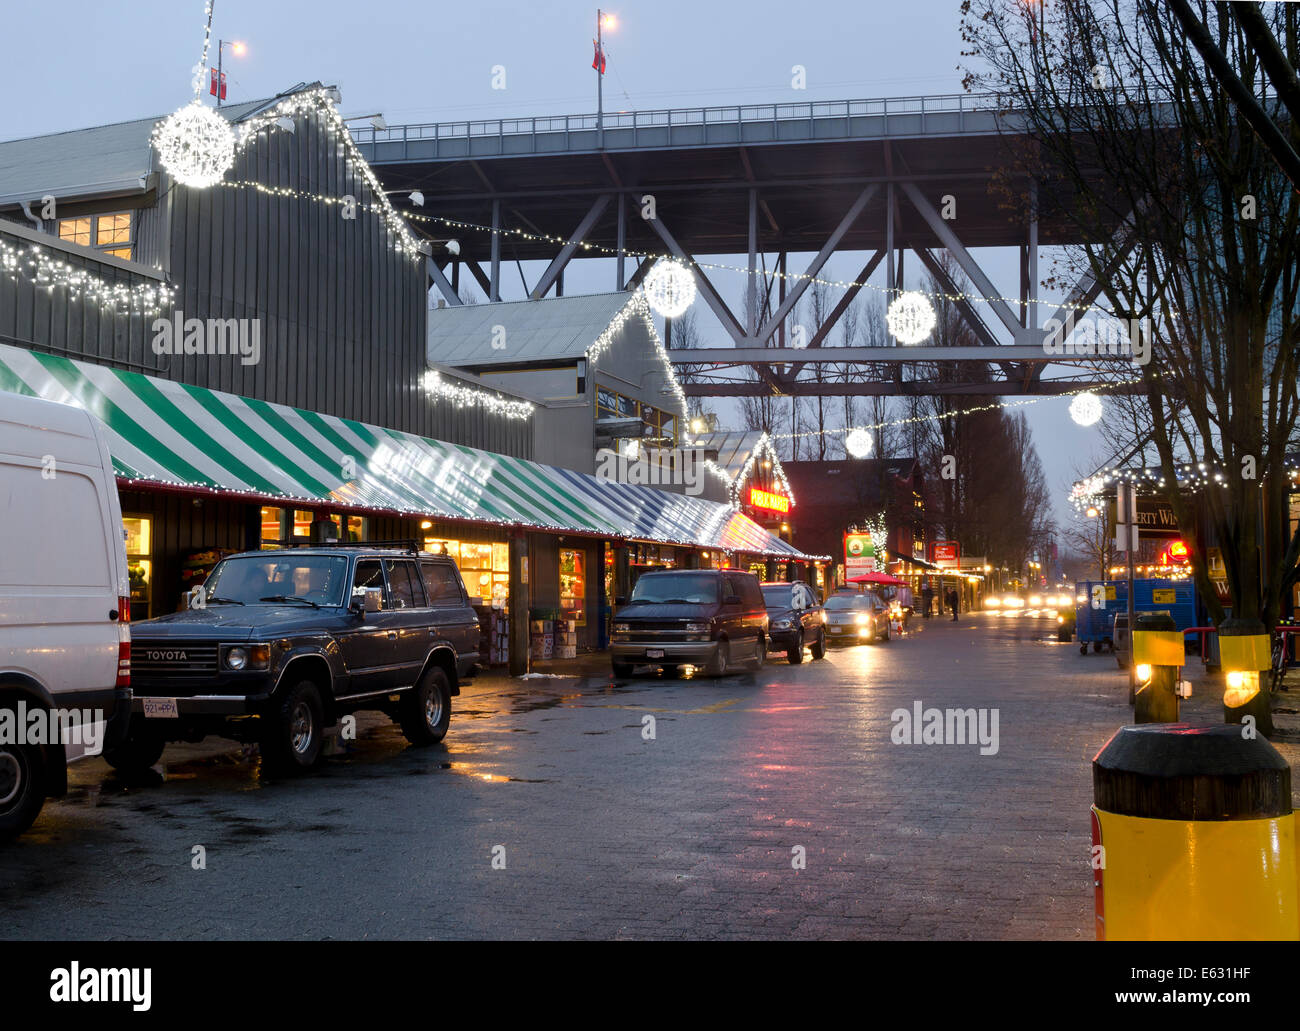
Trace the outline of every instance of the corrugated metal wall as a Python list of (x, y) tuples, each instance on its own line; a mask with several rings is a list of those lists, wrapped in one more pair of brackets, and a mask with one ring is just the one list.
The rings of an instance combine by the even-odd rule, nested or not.
[[(317, 117), (301, 117), (294, 133), (266, 131), (241, 156), (226, 178), (229, 183), (255, 182), (315, 196), (357, 198), (356, 219), (343, 219), (341, 206), (305, 198), (271, 197), (250, 188), (226, 185), (199, 192), (171, 184), (164, 175), (157, 207), (139, 211), (137, 258), (163, 264), (185, 318), (260, 319), (260, 362), (245, 365), (237, 355), (155, 355), (153, 317), (113, 315), (57, 289), (51, 292), (27, 280), (0, 275), (0, 333), (8, 343), (48, 350), (204, 386), (526, 458), (533, 457), (531, 420), (510, 420), (431, 399), (420, 385), (426, 366), (427, 275), (424, 261), (397, 253), (379, 216), (369, 210), (370, 192), (345, 159), (343, 145)], [(89, 253), (81, 261), (108, 278), (131, 278), (130, 274), (94, 260)]]

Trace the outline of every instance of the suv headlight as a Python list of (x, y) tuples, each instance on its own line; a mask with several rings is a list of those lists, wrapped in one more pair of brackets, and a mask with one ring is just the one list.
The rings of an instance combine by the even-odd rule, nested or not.
[(618, 633), (628, 633), (630, 630), (630, 624), (626, 623), (613, 623), (613, 632)]
[(709, 623), (686, 623), (684, 629), (686, 633), (706, 633), (709, 629)]
[(269, 666), (270, 650), (269, 644), (230, 646), (225, 649), (222, 664), (223, 668), (228, 670), (239, 671), (250, 669), (266, 670)]
[(771, 624), (771, 628), (777, 630), (791, 629), (792, 625), (792, 620), (787, 618), (785, 619), (779, 619)]

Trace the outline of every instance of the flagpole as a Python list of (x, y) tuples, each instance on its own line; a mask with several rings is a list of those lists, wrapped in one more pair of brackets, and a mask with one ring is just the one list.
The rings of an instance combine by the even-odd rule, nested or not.
[(596, 70), (597, 74), (598, 94), (597, 129), (598, 149), (603, 149), (603, 75), (598, 61), (603, 52), (602, 22), (603, 18), (602, 12), (598, 8), (597, 15), (597, 51), (598, 57)]

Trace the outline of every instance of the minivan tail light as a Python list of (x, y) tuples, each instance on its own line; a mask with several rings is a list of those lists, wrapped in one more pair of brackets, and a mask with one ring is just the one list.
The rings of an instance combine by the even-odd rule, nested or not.
[(117, 625), (119, 640), (117, 673), (114, 687), (121, 689), (130, 687), (131, 661), (130, 596), (119, 596)]

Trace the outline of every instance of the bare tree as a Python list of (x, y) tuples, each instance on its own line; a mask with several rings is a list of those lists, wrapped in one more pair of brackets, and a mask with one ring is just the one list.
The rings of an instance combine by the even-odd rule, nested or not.
[[(1155, 0), (1070, 0), (1031, 11), (996, 0), (965, 0), (962, 33), (982, 65), (966, 77), (970, 87), (996, 91), (1033, 139), (1007, 174), (1007, 196), (1029, 203), (1025, 181), (1037, 183), (1037, 206), (1058, 213), (1084, 242), (1080, 253), (1115, 315), (1150, 321), (1150, 362), (1116, 375), (1141, 377), (1148, 414), (1139, 424), (1149, 429), (1164, 482), (1163, 492), (1183, 527), (1205, 520), (1221, 549), (1233, 614), (1228, 621), (1209, 580), (1204, 541), (1190, 540), (1194, 575), (1221, 634), (1262, 634), (1274, 625), (1297, 577), (1300, 532), (1289, 529), (1287, 455), (1297, 433), (1300, 324), (1300, 197), (1242, 114), (1222, 78), (1210, 71), (1170, 7)], [(1199, 1), (1197, 11), (1215, 44), (1270, 117), (1297, 141), (1300, 132), (1276, 96), (1266, 90), (1258, 55), (1225, 5)], [(1300, 20), (1295, 5), (1280, 4), (1261, 10), (1292, 68), (1300, 51)], [(1189, 456), (1219, 474), (1215, 486), (1196, 497), (1180, 486), (1180, 457)], [(1231, 721), (1251, 715), (1266, 734), (1272, 727), (1267, 691), (1224, 714)]]

